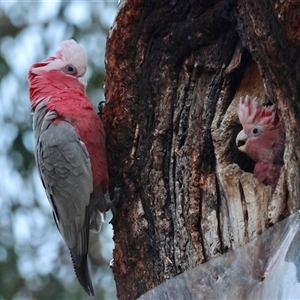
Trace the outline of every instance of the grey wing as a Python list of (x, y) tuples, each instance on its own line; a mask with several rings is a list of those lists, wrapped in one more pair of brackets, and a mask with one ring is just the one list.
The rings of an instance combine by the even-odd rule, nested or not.
[(62, 121), (56, 124), (52, 123), (41, 131), (39, 137), (36, 142), (36, 158), (41, 178), (48, 198), (52, 206), (54, 216), (58, 227), (69, 249), (76, 247), (84, 247), (86, 237), (82, 236), (89, 225), (89, 216), (88, 207), (90, 200), (90, 195), (93, 189), (93, 180), (90, 160), (88, 152), (84, 144), (78, 136), (73, 126), (67, 122)]

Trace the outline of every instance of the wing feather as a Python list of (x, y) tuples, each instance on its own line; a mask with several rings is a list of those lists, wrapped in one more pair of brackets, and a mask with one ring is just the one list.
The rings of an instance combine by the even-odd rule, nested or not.
[(87, 258), (89, 236), (90, 218), (90, 198), (93, 188), (93, 179), (89, 155), (86, 147), (77, 134), (75, 128), (69, 123), (65, 121), (55, 122), (57, 115), (55, 111), (48, 111), (46, 106), (48, 99), (43, 99), (36, 108), (33, 119), (33, 125), (35, 134), (36, 146), (36, 159), (40, 176), (49, 201), (52, 207), (55, 222), (70, 251), (75, 272), (78, 280), (88, 294), (92, 296), (94, 295), (93, 287), (89, 273)]
[(91, 165), (88, 152), (84, 144), (80, 139), (72, 125), (64, 121), (57, 123), (50, 123), (49, 126), (42, 131), (37, 141), (37, 151), (36, 156), (41, 178), (45, 187), (47, 195), (53, 209), (58, 227), (66, 242), (70, 250), (76, 246), (80, 232), (86, 231), (83, 229), (90, 220), (86, 220), (86, 211), (90, 201), (90, 195), (93, 189)]

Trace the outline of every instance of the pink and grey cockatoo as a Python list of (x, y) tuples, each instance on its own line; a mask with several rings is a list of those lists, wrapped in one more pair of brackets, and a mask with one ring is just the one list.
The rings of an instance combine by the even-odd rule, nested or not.
[(238, 116), (243, 128), (236, 137), (236, 144), (239, 150), (246, 153), (248, 156), (256, 162), (254, 170), (255, 177), (261, 182), (267, 185), (274, 187), (277, 182), (283, 162), (284, 142), (284, 130), (278, 116), (274, 105), (268, 106), (263, 106), (258, 103), (257, 98), (248, 96), (244, 97), (241, 97), (238, 109)]
[(85, 74), (87, 66), (87, 55), (84, 47), (73, 40), (61, 42), (61, 48), (57, 53), (41, 62), (33, 64), (28, 73), (30, 99), (33, 116), (33, 122), (36, 150), (36, 160), (41, 179), (53, 211), (53, 215), (57, 226), (69, 249), (78, 281), (89, 295), (94, 295), (93, 288), (88, 269), (87, 257), (89, 238), (89, 230), (100, 231), (102, 216), (115, 202), (109, 200), (108, 191), (109, 182), (105, 143), (105, 134), (102, 122), (94, 110), (91, 102), (85, 92), (85, 86), (78, 79)]

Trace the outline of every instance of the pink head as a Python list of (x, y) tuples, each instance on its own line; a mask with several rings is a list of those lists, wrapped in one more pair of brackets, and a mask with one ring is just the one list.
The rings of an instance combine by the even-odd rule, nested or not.
[(77, 87), (83, 90), (85, 86), (83, 82), (79, 82), (79, 78), (85, 74), (87, 66), (87, 55), (84, 47), (73, 40), (62, 41), (60, 50), (56, 52), (56, 55), (48, 58), (41, 62), (33, 64), (28, 73), (29, 87), (29, 91), (32, 110), (34, 111), (36, 106), (44, 99), (51, 97), (55, 92), (57, 90), (61, 90), (68, 86)]
[(268, 106), (263, 106), (258, 103), (257, 98), (254, 98), (247, 95), (246, 97), (241, 97), (238, 109), (238, 114), (243, 130), (237, 135), (236, 142), (239, 150), (246, 153), (255, 161), (270, 161), (274, 159), (274, 153), (271, 152), (274, 147), (274, 143), (279, 142), (277, 135), (278, 136), (282, 136), (281, 127), (277, 113), (274, 105)]
[(238, 114), (239, 118), (244, 130), (252, 128), (254, 124), (258, 126), (263, 126), (265, 130), (272, 129), (277, 122), (278, 124), (278, 119), (275, 106), (274, 105), (270, 106), (262, 106), (258, 103), (257, 98), (253, 98), (247, 95), (245, 98), (241, 97), (238, 110)]

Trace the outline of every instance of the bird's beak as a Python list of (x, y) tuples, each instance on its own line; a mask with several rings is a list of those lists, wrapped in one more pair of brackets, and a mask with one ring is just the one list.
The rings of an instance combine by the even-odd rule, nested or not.
[(87, 86), (87, 81), (85, 77), (77, 77), (80, 83), (81, 82), (84, 86), (85, 91)]
[(236, 139), (236, 144), (239, 150), (239, 151), (244, 152), (246, 152), (246, 142), (248, 137), (247, 136), (245, 132), (243, 131), (245, 130), (241, 130), (237, 136)]

